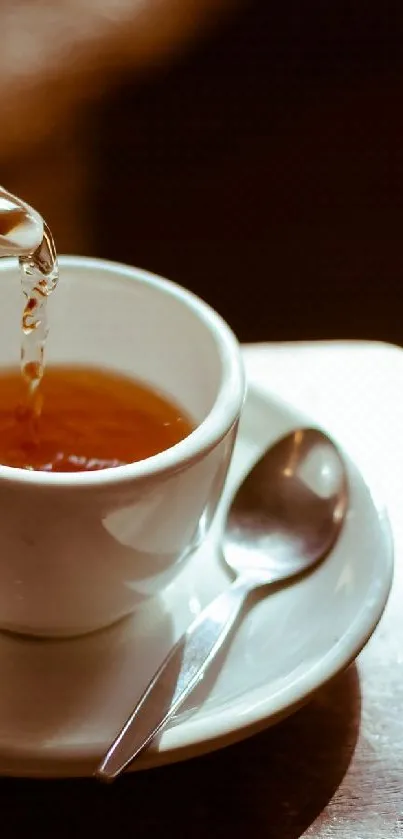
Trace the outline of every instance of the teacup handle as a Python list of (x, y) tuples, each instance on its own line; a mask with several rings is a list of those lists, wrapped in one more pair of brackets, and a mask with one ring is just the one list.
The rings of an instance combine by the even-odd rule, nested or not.
[(230, 632), (250, 591), (256, 587), (256, 581), (248, 576), (239, 576), (226, 590), (215, 598), (199, 615), (172, 649), (156, 673), (124, 726), (95, 772), (96, 778), (110, 782), (119, 776), (162, 730), (177, 711), (201, 679)]

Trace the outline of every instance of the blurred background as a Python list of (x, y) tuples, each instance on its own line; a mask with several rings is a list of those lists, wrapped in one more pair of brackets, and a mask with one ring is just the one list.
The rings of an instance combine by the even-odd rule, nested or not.
[(45, 216), (53, 231), (59, 251), (95, 255), (128, 262), (172, 278), (204, 297), (228, 320), (242, 341), (351, 337), (403, 343), (403, 310), (398, 297), (403, 275), (402, 236), (403, 172), (402, 140), (403, 52), (403, 5), (399, 2), (367, 0), (288, 0), (287, 4), (264, 0), (6, 0), (0, 4), (0, 182), (29, 201)]

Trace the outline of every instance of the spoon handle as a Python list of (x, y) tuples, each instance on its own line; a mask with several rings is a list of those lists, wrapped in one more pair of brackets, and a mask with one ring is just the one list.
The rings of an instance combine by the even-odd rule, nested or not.
[(221, 647), (233, 626), (249, 592), (256, 586), (256, 582), (245, 576), (239, 576), (223, 593), (219, 595), (201, 612), (181, 638), (174, 646), (157, 671), (132, 713), (95, 772), (96, 778), (108, 781), (114, 780), (140, 753), (163, 728), (177, 711), (203, 676), (206, 670)]

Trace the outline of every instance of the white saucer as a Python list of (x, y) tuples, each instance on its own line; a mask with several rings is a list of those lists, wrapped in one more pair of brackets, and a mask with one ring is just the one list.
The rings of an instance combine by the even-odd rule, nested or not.
[[(108, 630), (80, 639), (64, 641), (30, 641), (0, 633), (0, 774), (56, 777), (90, 774), (171, 645), (205, 603), (228, 584), (228, 577), (220, 563), (218, 544), (221, 514), (232, 490), (267, 445), (292, 428), (307, 422), (301, 415), (273, 399), (250, 391), (245, 407), (235, 457), (222, 508), (207, 542), (191, 559), (161, 600), (143, 607), (133, 617)], [(224, 660), (217, 661), (186, 707), (157, 744), (135, 763), (138, 769), (187, 758), (240, 739), (290, 713), (316, 689), (352, 661), (368, 639), (382, 614), (392, 581), (392, 543), (387, 516), (353, 465), (349, 464), (351, 506), (344, 531), (331, 556), (309, 577), (257, 602), (244, 619)]]

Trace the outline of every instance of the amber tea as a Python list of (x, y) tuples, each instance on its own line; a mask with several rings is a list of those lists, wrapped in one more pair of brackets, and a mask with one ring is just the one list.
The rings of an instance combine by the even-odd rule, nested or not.
[(172, 446), (187, 436), (192, 430), (191, 422), (180, 408), (150, 388), (127, 377), (96, 368), (48, 366), (39, 386), (41, 411), (35, 416), (26, 400), (26, 384), (18, 369), (0, 371), (0, 464), (34, 470), (60, 472), (92, 471), (128, 464), (154, 455)]

